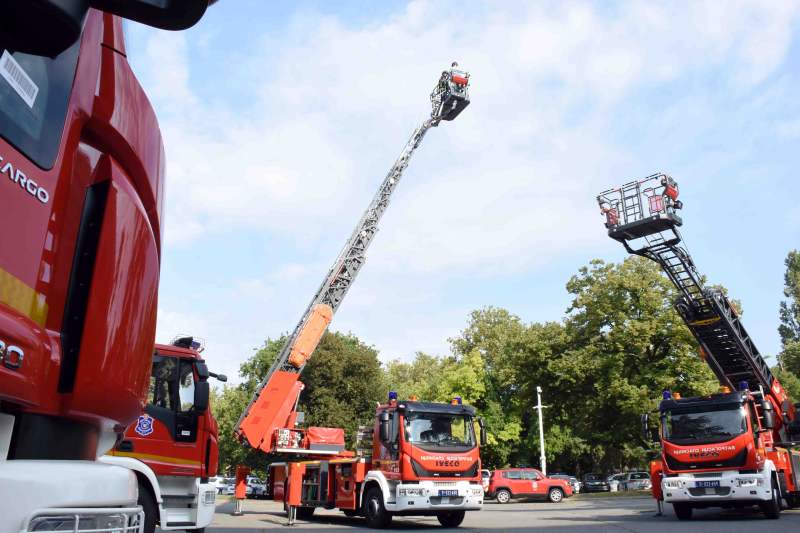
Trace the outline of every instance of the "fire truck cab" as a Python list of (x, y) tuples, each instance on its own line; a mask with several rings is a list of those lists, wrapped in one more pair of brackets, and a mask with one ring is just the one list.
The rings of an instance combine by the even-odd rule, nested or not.
[(128, 468), (136, 473), (140, 503), (145, 513), (144, 532), (151, 533), (157, 524), (162, 530), (183, 529), (202, 529), (210, 524), (214, 514), (217, 489), (208, 479), (216, 475), (218, 462), (218, 427), (209, 405), (209, 377), (215, 377), (225, 382), (226, 376), (211, 373), (201, 356), (202, 344), (191, 337), (179, 337), (170, 345), (157, 344), (154, 351), (150, 384), (146, 407), (135, 423), (128, 427), (122, 439), (101, 461)]

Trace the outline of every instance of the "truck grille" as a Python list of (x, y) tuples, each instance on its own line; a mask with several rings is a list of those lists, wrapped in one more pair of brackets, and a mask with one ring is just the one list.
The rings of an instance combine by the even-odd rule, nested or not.
[(697, 497), (702, 496), (725, 496), (729, 495), (730, 491), (730, 487), (717, 487), (713, 488), (688, 488), (690, 494)]
[(457, 483), (453, 481), (435, 481), (433, 486), (440, 487), (454, 487), (458, 484)]
[(55, 508), (38, 511), (24, 524), (23, 532), (68, 532), (79, 533), (83, 532), (102, 533), (140, 533), (144, 522), (144, 514), (140, 506), (132, 508)]
[[(463, 501), (464, 497), (444, 497), (448, 501), (443, 505), (461, 505)], [(442, 501), (443, 497), (433, 496), (429, 498), (431, 505), (442, 505), (443, 503)]]

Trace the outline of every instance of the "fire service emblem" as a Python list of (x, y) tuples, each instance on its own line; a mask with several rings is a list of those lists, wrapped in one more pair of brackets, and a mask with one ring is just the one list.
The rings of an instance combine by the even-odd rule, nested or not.
[(142, 436), (148, 436), (153, 433), (153, 418), (146, 414), (144, 414), (140, 416), (139, 415), (135, 429), (136, 433)]

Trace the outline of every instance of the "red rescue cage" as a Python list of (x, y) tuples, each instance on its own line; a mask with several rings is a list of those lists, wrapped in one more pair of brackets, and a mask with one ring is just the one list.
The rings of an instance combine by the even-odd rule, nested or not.
[(671, 233), (683, 223), (676, 211), (682, 208), (682, 204), (678, 199), (678, 185), (669, 175), (657, 173), (640, 180), (628, 183), (618, 188), (610, 189), (598, 195), (597, 200), (602, 213), (606, 219), (606, 226), (611, 237), (622, 242), (634, 241), (641, 238), (665, 242), (676, 238)]

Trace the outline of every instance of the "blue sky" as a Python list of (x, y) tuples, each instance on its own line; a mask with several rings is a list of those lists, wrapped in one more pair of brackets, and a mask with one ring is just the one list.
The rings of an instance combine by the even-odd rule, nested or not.
[(746, 326), (764, 354), (778, 351), (777, 310), (781, 296), (784, 256), (799, 245), (800, 193), (795, 174), (800, 136), (798, 2), (402, 2), (276, 2), (220, 0), (195, 28), (179, 34), (128, 24), (128, 57), (159, 114), (167, 155), (166, 225), (159, 310), (159, 341), (187, 332), (205, 338), (212, 365), (234, 377), (239, 364), (266, 339), (291, 329), (409, 135), (428, 111), (428, 94), (442, 69), (455, 58), (472, 73), (472, 104), (459, 119), (429, 133), (402, 181), (358, 280), (334, 319), (332, 329), (351, 331), (380, 350), (382, 359), (411, 358), (416, 351), (444, 354), (473, 309), (487, 305), (503, 306), (528, 321), (560, 320), (569, 302), (565, 281), (590, 259), (622, 260), (625, 250), (606, 236), (594, 199), (600, 190), (662, 170), (678, 179), (685, 205), (683, 234), (700, 270), (744, 303)]

